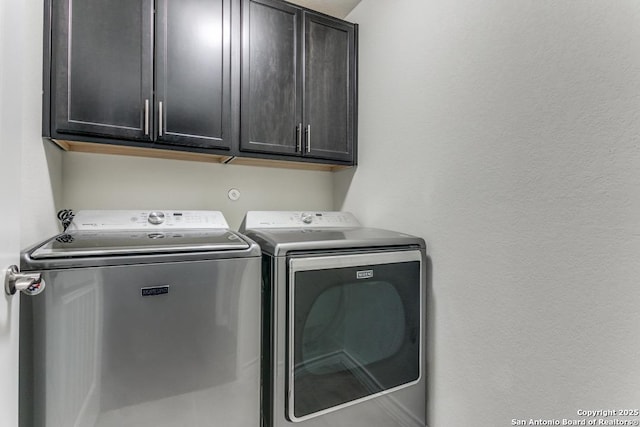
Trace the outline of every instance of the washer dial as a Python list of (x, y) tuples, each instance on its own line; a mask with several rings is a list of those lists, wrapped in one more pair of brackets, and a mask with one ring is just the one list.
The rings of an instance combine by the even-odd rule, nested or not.
[(159, 211), (154, 211), (149, 213), (148, 218), (148, 222), (152, 224), (157, 225), (162, 224), (165, 220), (165, 215), (163, 212)]
[(313, 220), (313, 215), (309, 213), (302, 213), (301, 215), (301, 219), (304, 224), (311, 224)]

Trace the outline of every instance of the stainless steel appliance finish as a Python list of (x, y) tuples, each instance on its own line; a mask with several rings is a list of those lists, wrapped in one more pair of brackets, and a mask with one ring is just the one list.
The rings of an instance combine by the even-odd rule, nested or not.
[(426, 278), (426, 246), (423, 239), (392, 231), (362, 227), (352, 214), (344, 212), (248, 212), (240, 230), (260, 245), (263, 253), (263, 284), (265, 291), (263, 370), (263, 414), (266, 427), (390, 427), (424, 427), (426, 416), (425, 336)]
[(114, 211), (110, 212), (79, 212), (67, 232), (24, 251), (21, 260), (21, 271), (40, 272), (47, 285), (46, 290), (37, 296), (22, 296), (20, 351), (20, 427), (52, 427), (86, 426), (91, 427), (165, 427), (194, 426), (257, 427), (260, 423), (260, 249), (254, 242), (230, 230), (220, 212), (184, 211)]

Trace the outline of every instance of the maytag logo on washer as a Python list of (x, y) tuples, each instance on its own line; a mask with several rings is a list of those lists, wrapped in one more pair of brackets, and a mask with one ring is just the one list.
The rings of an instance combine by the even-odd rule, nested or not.
[(373, 276), (373, 270), (364, 270), (362, 271), (357, 271), (356, 274), (356, 278), (359, 279), (363, 279), (372, 278)]
[(168, 294), (169, 290), (169, 286), (167, 285), (163, 285), (165, 286), (161, 286), (151, 287), (141, 288), (141, 296), (143, 297), (156, 296)]

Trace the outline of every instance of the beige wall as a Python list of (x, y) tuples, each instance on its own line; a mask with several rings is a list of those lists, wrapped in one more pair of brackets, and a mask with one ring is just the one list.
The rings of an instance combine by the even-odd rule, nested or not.
[(496, 427), (513, 425), (511, 419), (580, 419), (578, 409), (636, 408), (640, 402), (640, 176), (640, 3), (634, 0), (612, 2), (529, 0), (384, 1), (364, 0), (347, 19), (360, 23), (359, 169), (336, 174), (335, 206), (354, 212), (366, 225), (394, 228), (425, 237), (433, 265), (430, 311), (429, 427)]
[[(64, 153), (62, 165), (63, 207), (75, 209), (148, 209), (221, 210), (232, 228), (238, 229), (246, 210), (328, 210), (332, 208), (333, 198), (331, 172), (326, 172), (216, 164), (170, 160), (77, 153)], [(233, 188), (240, 190), (240, 199), (232, 202), (228, 197), (228, 191)]]

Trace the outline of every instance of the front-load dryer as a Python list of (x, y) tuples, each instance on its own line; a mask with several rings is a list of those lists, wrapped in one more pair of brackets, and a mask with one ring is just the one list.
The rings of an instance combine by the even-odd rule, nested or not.
[(425, 334), (426, 304), (426, 247), (423, 239), (398, 232), (362, 227), (353, 215), (345, 212), (253, 212), (247, 213), (240, 230), (260, 245), (263, 253), (262, 269), (265, 304), (263, 326), (263, 416), (266, 427), (424, 427), (426, 416)]
[(260, 423), (260, 249), (254, 242), (231, 230), (220, 211), (143, 211), (79, 211), (67, 231), (23, 252), (21, 270), (34, 275), (41, 273), (46, 288), (36, 296), (22, 295), (20, 333), (20, 427), (172, 427), (193, 426), (258, 427)]

